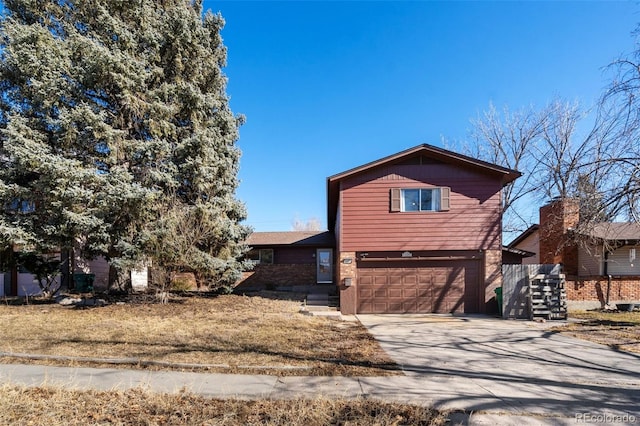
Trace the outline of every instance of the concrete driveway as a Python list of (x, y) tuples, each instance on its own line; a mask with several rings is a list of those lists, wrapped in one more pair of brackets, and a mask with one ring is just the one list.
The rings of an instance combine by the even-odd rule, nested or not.
[(537, 323), (525, 321), (508, 321), (486, 317), (466, 316), (412, 315), (358, 315), (359, 319), (393, 359), (402, 366), (409, 379), (414, 381), (416, 388), (424, 389), (433, 389), (436, 382), (440, 393), (429, 393), (430, 402), (437, 406), (475, 411), (539, 414), (566, 417), (579, 421), (580, 416), (607, 415), (630, 416), (640, 425), (640, 355), (615, 351), (605, 346), (554, 333), (549, 329), (558, 322)]

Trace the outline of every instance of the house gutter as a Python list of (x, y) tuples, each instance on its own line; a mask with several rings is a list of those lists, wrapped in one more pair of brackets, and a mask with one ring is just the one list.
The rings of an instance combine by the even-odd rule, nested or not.
[(480, 259), (475, 256), (471, 257), (467, 256), (416, 256), (414, 257), (378, 257), (374, 258), (362, 257), (361, 256), (360, 261), (369, 262), (375, 262), (398, 261), (409, 261), (426, 260), (433, 261), (456, 260), (469, 260)]

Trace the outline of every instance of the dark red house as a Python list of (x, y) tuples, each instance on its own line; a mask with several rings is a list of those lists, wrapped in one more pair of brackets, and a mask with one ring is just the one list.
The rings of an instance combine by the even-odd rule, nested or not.
[(501, 191), (503, 186), (519, 177), (519, 172), (432, 146), (424, 144), (332, 176), (327, 179), (328, 227), (336, 243), (322, 254), (332, 267), (320, 269), (321, 259), (316, 258), (316, 282), (327, 282), (331, 276), (340, 293), (340, 311), (345, 314), (364, 313), (447, 313), (452, 312), (487, 313), (489, 300), (494, 297), (493, 289), (501, 284), (502, 243), (501, 238)]

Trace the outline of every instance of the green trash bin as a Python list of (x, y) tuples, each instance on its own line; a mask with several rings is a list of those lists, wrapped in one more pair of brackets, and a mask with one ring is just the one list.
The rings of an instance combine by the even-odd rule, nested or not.
[(93, 292), (94, 288), (95, 274), (75, 273), (73, 275), (74, 282), (74, 286), (77, 291), (83, 293)]
[(496, 295), (496, 299), (498, 306), (498, 311), (501, 318), (503, 315), (503, 302), (502, 287), (498, 287), (494, 289), (494, 291)]

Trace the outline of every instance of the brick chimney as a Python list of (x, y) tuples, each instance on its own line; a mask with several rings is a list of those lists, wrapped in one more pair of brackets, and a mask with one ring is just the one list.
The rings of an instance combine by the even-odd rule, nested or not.
[(577, 275), (578, 271), (578, 250), (576, 244), (571, 242), (570, 233), (578, 224), (579, 220), (579, 203), (577, 199), (565, 198), (557, 198), (540, 208), (539, 245), (539, 255), (541, 264), (563, 264), (564, 272), (568, 275)]

